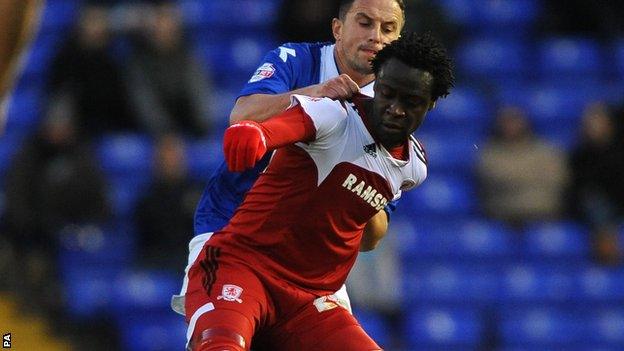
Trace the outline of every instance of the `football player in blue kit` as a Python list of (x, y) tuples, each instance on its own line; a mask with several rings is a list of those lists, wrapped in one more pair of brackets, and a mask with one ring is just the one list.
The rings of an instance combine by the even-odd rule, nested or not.
[[(268, 53), (240, 93), (230, 116), (230, 124), (243, 120), (262, 121), (285, 110), (290, 105), (290, 95), (295, 94), (344, 100), (358, 93), (373, 96), (374, 74), (370, 63), (378, 51), (399, 37), (405, 21), (404, 4), (402, 0), (342, 0), (338, 18), (333, 18), (332, 27), (335, 43), (287, 43)], [(244, 196), (267, 166), (272, 154), (268, 153), (254, 167), (244, 172), (230, 172), (224, 161), (209, 180), (195, 212), (194, 236), (189, 245), (189, 258), (181, 293), (172, 298), (172, 309), (184, 315), (184, 296), (188, 283), (186, 273), (198, 256), (204, 244), (213, 233), (226, 225), (243, 200)], [(394, 202), (391, 202), (367, 223), (360, 251), (367, 251), (373, 249), (386, 232), (390, 212), (394, 210)], [(344, 285), (336, 294), (336, 300), (344, 307), (351, 310)]]

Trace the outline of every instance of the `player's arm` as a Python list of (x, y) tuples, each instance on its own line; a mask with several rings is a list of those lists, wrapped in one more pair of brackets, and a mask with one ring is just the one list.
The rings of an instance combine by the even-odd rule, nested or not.
[(260, 123), (249, 120), (234, 124), (225, 130), (223, 143), (225, 159), (229, 170), (233, 172), (240, 172), (253, 167), (264, 155), (267, 151), (298, 142), (306, 142), (314, 140), (316, 131), (313, 121), (306, 113), (301, 105), (296, 105)]
[(239, 97), (230, 115), (230, 124), (234, 124), (243, 120), (250, 120), (260, 122), (285, 110), (290, 104), (290, 98), (292, 94), (304, 95), (314, 97), (326, 97), (337, 100), (344, 100), (349, 98), (360, 91), (358, 86), (347, 74), (342, 74), (338, 76), (319, 84), (314, 85), (288, 92), (279, 94), (255, 94)]
[(388, 225), (388, 216), (385, 210), (381, 210), (369, 220), (364, 229), (363, 236), (361, 241), (359, 250), (363, 252), (372, 250), (376, 248), (379, 243), (385, 236), (387, 231)]

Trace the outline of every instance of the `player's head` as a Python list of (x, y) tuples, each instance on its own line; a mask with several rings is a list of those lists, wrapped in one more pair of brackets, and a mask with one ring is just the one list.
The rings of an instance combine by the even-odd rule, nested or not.
[(332, 29), (336, 44), (338, 59), (343, 61), (349, 69), (364, 75), (372, 74), (370, 63), (375, 54), (385, 46), (399, 37), (405, 21), (404, 6), (403, 0), (342, 0), (340, 4), (339, 17), (334, 19), (332, 23)]
[(433, 108), (437, 99), (447, 95), (454, 84), (454, 79), (452, 63), (443, 46), (428, 34), (421, 35), (413, 34), (406, 34), (380, 51), (372, 63), (376, 78), (374, 89), (375, 95), (372, 114), (374, 133), (384, 146), (390, 147), (402, 144), (422, 123), (427, 112)]

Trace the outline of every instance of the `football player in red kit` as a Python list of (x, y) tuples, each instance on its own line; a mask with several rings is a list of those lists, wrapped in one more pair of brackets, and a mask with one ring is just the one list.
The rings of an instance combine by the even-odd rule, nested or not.
[(224, 153), (230, 171), (241, 171), (254, 166), (268, 150), (278, 149), (268, 167), (251, 189), (227, 226), (212, 236), (189, 271), (189, 284), (186, 296), (189, 347), (193, 350), (249, 350), (253, 337), (254, 349), (282, 350), (355, 351), (381, 349), (359, 325), (356, 319), (331, 297), (344, 282), (356, 258), (365, 223), (390, 201), (423, 182), (428, 171), (423, 146), (411, 135), (422, 123), (427, 112), (433, 108), (437, 99), (448, 94), (454, 80), (450, 60), (442, 46), (428, 35), (405, 35), (380, 51), (372, 63), (376, 77), (374, 99), (357, 95), (349, 102), (293, 95), (290, 109), (263, 122), (244, 121), (227, 128), (224, 138)]

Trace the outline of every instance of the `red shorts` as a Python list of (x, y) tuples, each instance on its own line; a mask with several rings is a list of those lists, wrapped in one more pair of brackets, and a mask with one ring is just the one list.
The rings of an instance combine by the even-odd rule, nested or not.
[(210, 329), (228, 330), (240, 337), (245, 350), (249, 350), (253, 339), (254, 350), (349, 351), (382, 350), (379, 346), (369, 337), (356, 320), (348, 311), (329, 300), (322, 304), (314, 302), (320, 297), (298, 288), (249, 266), (252, 262), (246, 262), (223, 248), (212, 246), (207, 243), (188, 273), (189, 281), (185, 299), (186, 320), (189, 325), (189, 338), (201, 337), (203, 331)]

